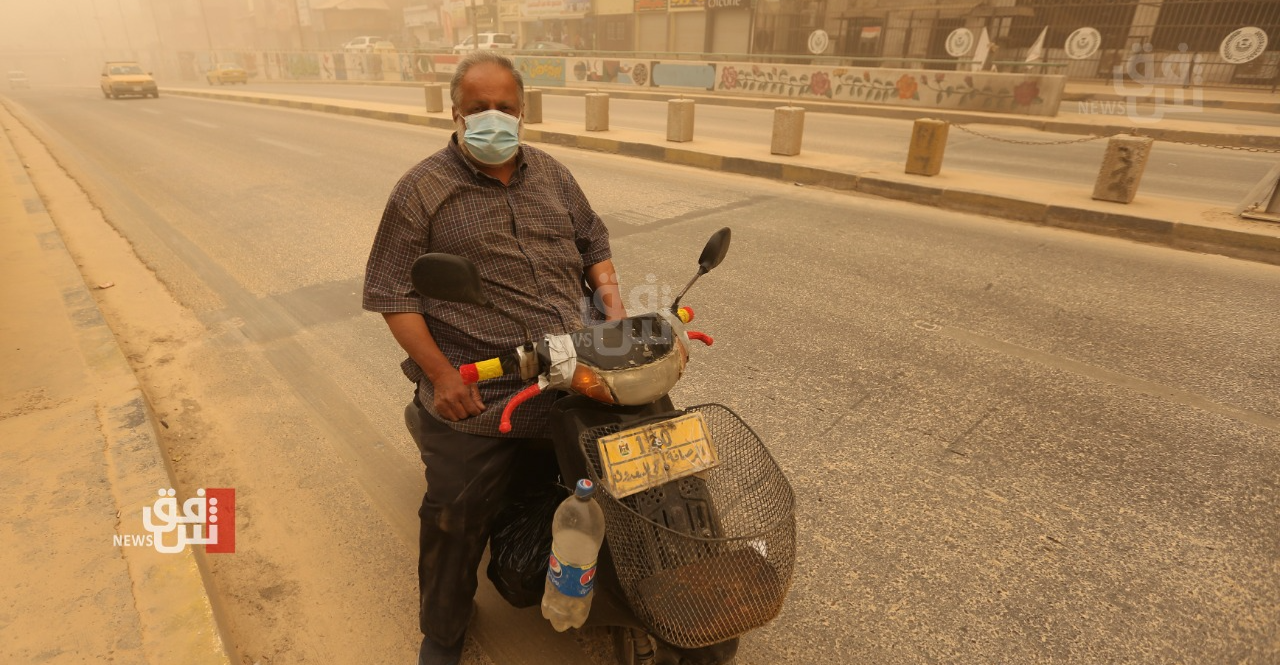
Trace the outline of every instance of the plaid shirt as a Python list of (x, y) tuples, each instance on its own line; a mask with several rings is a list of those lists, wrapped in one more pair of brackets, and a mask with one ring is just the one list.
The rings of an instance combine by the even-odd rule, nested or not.
[[(568, 332), (582, 327), (584, 269), (611, 257), (607, 230), (567, 168), (539, 149), (522, 145), (516, 169), (507, 186), (478, 170), (463, 155), (454, 136), (446, 147), (409, 170), (392, 191), (382, 217), (367, 264), (363, 296), (363, 309), (378, 313), (415, 312), (422, 314), (438, 347), (455, 367), (510, 352), (525, 342), (521, 329), (508, 319), (480, 306), (440, 301), (419, 296), (410, 282), (410, 268), (416, 258), (430, 251), (462, 255), (476, 264), (488, 296), (496, 308), (527, 324), (536, 342), (543, 334)], [(506, 376), (477, 384), (486, 409), (482, 414), (449, 424), (458, 431), (497, 437), (501, 411), (507, 400), (525, 385), (518, 376)], [(553, 394), (543, 394), (514, 411), (512, 437), (543, 437)], [(400, 365), (408, 378), (418, 384), (421, 402), (436, 417), (433, 386), (411, 357)]]

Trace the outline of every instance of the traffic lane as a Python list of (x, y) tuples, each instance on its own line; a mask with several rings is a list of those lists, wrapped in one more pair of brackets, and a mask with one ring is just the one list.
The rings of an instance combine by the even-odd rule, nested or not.
[[(1080, 144), (1080, 136), (1048, 133), (1023, 128), (982, 125), (973, 128), (992, 138), (981, 138), (952, 128), (944, 168), (1070, 184), (1091, 190), (1101, 164), (1106, 142), (1101, 140)], [(1158, 142), (1140, 190), (1153, 195), (1235, 206), (1268, 171), (1272, 162), (1261, 154), (1213, 149)], [(814, 112), (805, 115), (805, 151), (844, 155), (866, 160), (869, 167), (884, 163), (904, 164), (912, 130), (911, 121)], [(772, 111), (705, 104), (696, 110), (695, 136), (733, 142), (765, 149), (771, 144)], [(419, 88), (309, 84), (260, 86), (265, 92), (322, 96), (348, 100), (423, 106), (422, 92)], [(610, 99), (610, 127), (662, 135), (666, 133), (666, 103), (657, 101)], [(585, 100), (576, 96), (543, 95), (544, 119), (557, 122), (581, 123), (585, 115)]]
[[(1133, 373), (1152, 384), (1166, 380), (1153, 365), (1182, 363), (1191, 369), (1178, 390), (1232, 384), (1244, 369), (1275, 365), (1255, 352), (1253, 323), (1238, 333), (1224, 323), (1256, 307), (1264, 318), (1279, 309), (1255, 296), (1276, 292), (1273, 275), (1258, 266), (1124, 243), (608, 156), (558, 150), (611, 223), (624, 283), (678, 290), (691, 270), (699, 247), (712, 229), (731, 224), (737, 233), (728, 261), (696, 286), (687, 302), (700, 310), (699, 324), (719, 338), (715, 348), (698, 350), (678, 395), (683, 402), (718, 400), (736, 407), (763, 433), (799, 485), (802, 544), (796, 587), (782, 619), (746, 640), (744, 663), (796, 656), (804, 662), (834, 662), (832, 644), (855, 660), (910, 661), (947, 647), (964, 659), (1007, 653), (1012, 661), (1036, 656), (1040, 636), (1019, 626), (1010, 637), (995, 632), (1013, 611), (1090, 635), (1107, 633), (1099, 620), (1122, 596), (1102, 600), (1048, 584), (1070, 571), (1075, 589), (1114, 589), (1117, 572), (1107, 561), (1133, 569), (1143, 590), (1163, 585), (1179, 594), (1209, 593), (1201, 608), (1219, 626), (1240, 614), (1216, 596), (1225, 582), (1247, 578), (1256, 554), (1227, 537), (1214, 545), (1240, 563), (1210, 569), (1208, 585), (1197, 588), (1175, 561), (1169, 581), (1146, 568), (1168, 564), (1135, 542), (1149, 530), (1157, 550), (1176, 532), (1206, 537), (1199, 514), (1185, 519), (1166, 452), (1182, 457), (1190, 440), (1227, 458), (1213, 464), (1193, 455), (1187, 461), (1203, 474), (1185, 501), (1195, 503), (1201, 485), (1222, 485), (1225, 499), (1250, 499), (1234, 482), (1252, 482), (1273, 463), (1255, 451), (1256, 431), (1202, 427), (1200, 411), (1122, 391), (1064, 360)], [(1059, 504), (1063, 514), (1085, 516), (1062, 527), (1082, 533), (1079, 558), (1057, 567), (1032, 567), (1021, 546), (1000, 561), (1032, 571), (1023, 577), (987, 562), (1006, 543), (1039, 543), (1036, 518)], [(989, 449), (979, 479), (924, 481), (921, 468), (968, 416), (976, 424), (970, 435)], [(1182, 614), (1174, 613), (1176, 628), (1156, 626), (1140, 606), (1123, 634), (1090, 648), (1066, 646), (1067, 654), (1118, 654), (1127, 642), (1191, 653)], [(369, 354), (353, 334), (315, 362), (369, 375), (358, 361)], [(1145, 524), (1163, 514), (1143, 504), (1137, 517), (1117, 488), (1142, 487), (1152, 501), (1173, 501), (1168, 522)], [(1085, 493), (1050, 482), (1073, 472), (1107, 481)], [(317, 325), (312, 341), (343, 340), (343, 321)], [(984, 488), (1026, 510), (992, 512)], [(1112, 440), (1136, 400), (1141, 424)], [(365, 379), (400, 394), (404, 381), (384, 374)], [(1034, 588), (1047, 605), (1022, 595), (1006, 601), (998, 590)], [(1095, 536), (1100, 524), (1135, 536), (1109, 541)], [(1193, 289), (1181, 309), (1167, 310), (1174, 289)], [(1030, 477), (1029, 498), (998, 491)], [(1231, 511), (1212, 520), (1254, 534)], [(844, 602), (831, 594), (832, 569), (839, 570)], [(1229, 402), (1230, 395), (1210, 394), (1209, 402)], [(1059, 368), (1029, 350), (1055, 356)], [(966, 630), (984, 637), (969, 647)], [(1174, 428), (1188, 440), (1166, 441)]]
[[(764, 437), (796, 483), (801, 515), (800, 559), (795, 590), (781, 620), (746, 642), (771, 658), (817, 663), (955, 661), (1124, 661), (1136, 653), (1196, 662), (1267, 658), (1267, 600), (1278, 592), (1270, 567), (1275, 552), (1277, 431), (1136, 389), (1132, 379), (1183, 387), (1176, 370), (1160, 376), (1159, 365), (1199, 367), (1208, 383), (1224, 387), (1235, 362), (1275, 368), (1276, 354), (1246, 361), (1255, 322), (1274, 321), (1275, 313), (1253, 313), (1250, 295), (1276, 291), (1277, 270), (1225, 261), (1188, 262), (1176, 253), (1038, 229), (989, 229), (984, 221), (948, 214), (927, 216), (881, 207), (814, 206), (779, 198), (733, 218), (736, 241), (728, 259), (686, 298), (718, 343), (696, 353), (677, 396), (684, 402), (720, 401), (735, 406)], [(1159, 288), (1196, 292), (1195, 303), (1218, 302), (1195, 314), (1165, 308), (1175, 299)], [(1216, 396), (1224, 404), (1276, 411), (1273, 402)], [(669, 238), (627, 248), (647, 258), (673, 245)], [(709, 219), (684, 235), (688, 245), (728, 219)], [(1250, 389), (1274, 395), (1280, 376), (1271, 376)], [(1143, 360), (1125, 363), (1125, 348)], [(1251, 324), (1232, 333), (1239, 316)]]

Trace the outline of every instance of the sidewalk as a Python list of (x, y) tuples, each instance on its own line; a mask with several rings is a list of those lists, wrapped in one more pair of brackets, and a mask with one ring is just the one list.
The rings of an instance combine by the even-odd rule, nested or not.
[(142, 535), (141, 505), (160, 488), (173, 488), (141, 389), (6, 134), (0, 135), (0, 299), (7, 313), (0, 321), (0, 494), (0, 567), (6, 582), (0, 594), (0, 662), (187, 664), (230, 664), (192, 548), (177, 554), (161, 554), (151, 547), (118, 547), (115, 535)]
[[(1280, 265), (1280, 224), (1240, 219), (1230, 209), (1141, 194), (1129, 205), (1092, 200), (1092, 181), (1096, 174), (1088, 174), (1087, 185), (1056, 184), (1034, 179), (968, 174), (944, 167), (940, 175), (932, 177), (905, 175), (906, 145), (900, 163), (871, 163), (853, 156), (804, 152), (791, 158), (769, 154), (768, 148), (698, 138), (686, 143), (667, 142), (664, 135), (626, 130), (586, 132), (582, 124), (541, 123), (524, 125), (524, 140), (553, 144), (872, 195), (1012, 220), (1124, 238), (1141, 242)], [(166, 88), (168, 94), (279, 106), (453, 130), (449, 109), (439, 113), (426, 113), (422, 107), (277, 94)], [(1225, 140), (1238, 126), (1197, 123), (1205, 136)], [(1280, 147), (1280, 128), (1264, 127), (1255, 135), (1237, 136), (1244, 141), (1270, 140)], [(981, 114), (981, 123), (1016, 124), (1029, 119), (997, 114)], [(1171, 119), (1161, 131), (1171, 134), (1188, 131)], [(908, 109), (876, 109), (937, 116)], [(1105, 126), (1085, 124), (1085, 128), (1100, 133)], [(1034, 119), (1038, 123), (1060, 122)]]

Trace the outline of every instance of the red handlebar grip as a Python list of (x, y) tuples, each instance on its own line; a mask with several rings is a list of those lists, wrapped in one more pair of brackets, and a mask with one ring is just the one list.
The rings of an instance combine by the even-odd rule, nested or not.
[(704, 333), (697, 331), (687, 331), (688, 337), (692, 340), (696, 340), (701, 342), (710, 347), (714, 342), (712, 337)]
[(536, 383), (527, 387), (518, 393), (509, 400), (503, 411), (499, 428), (500, 433), (509, 433), (512, 429), (510, 418), (514, 411), (518, 406), (541, 393), (542, 389), (540, 385)]
[(694, 320), (694, 311), (691, 307), (685, 306), (679, 308), (676, 313), (677, 317), (684, 323), (687, 324)]
[(462, 365), (459, 369), (459, 373), (463, 382), (468, 385), (478, 382), (479, 378), (479, 372), (475, 363)]

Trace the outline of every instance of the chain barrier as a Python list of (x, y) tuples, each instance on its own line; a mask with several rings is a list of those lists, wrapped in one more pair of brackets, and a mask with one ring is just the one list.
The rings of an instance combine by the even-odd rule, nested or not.
[(964, 132), (983, 138), (1000, 142), (1022, 145), (1042, 146), (1057, 145), (1064, 145), (1088, 142), (1108, 138), (1107, 136), (1096, 136), (1092, 135), (1084, 138), (1055, 141), (1030, 141), (1004, 138), (988, 135), (960, 124), (952, 124), (951, 126)]
[[(1021, 145), (1042, 146), (1052, 146), (1076, 144), (1111, 138), (1116, 135), (1092, 135), (1082, 138), (1057, 141), (1030, 141), (1004, 138), (985, 134), (961, 124), (952, 124), (951, 126), (964, 132), (983, 138), (999, 142)], [(1158, 141), (1197, 147), (1255, 153), (1280, 154), (1280, 149), (1274, 149), (1244, 146), (1229, 146), (1173, 140), (1151, 137)], [(1135, 128), (1130, 135), (1141, 136)]]

